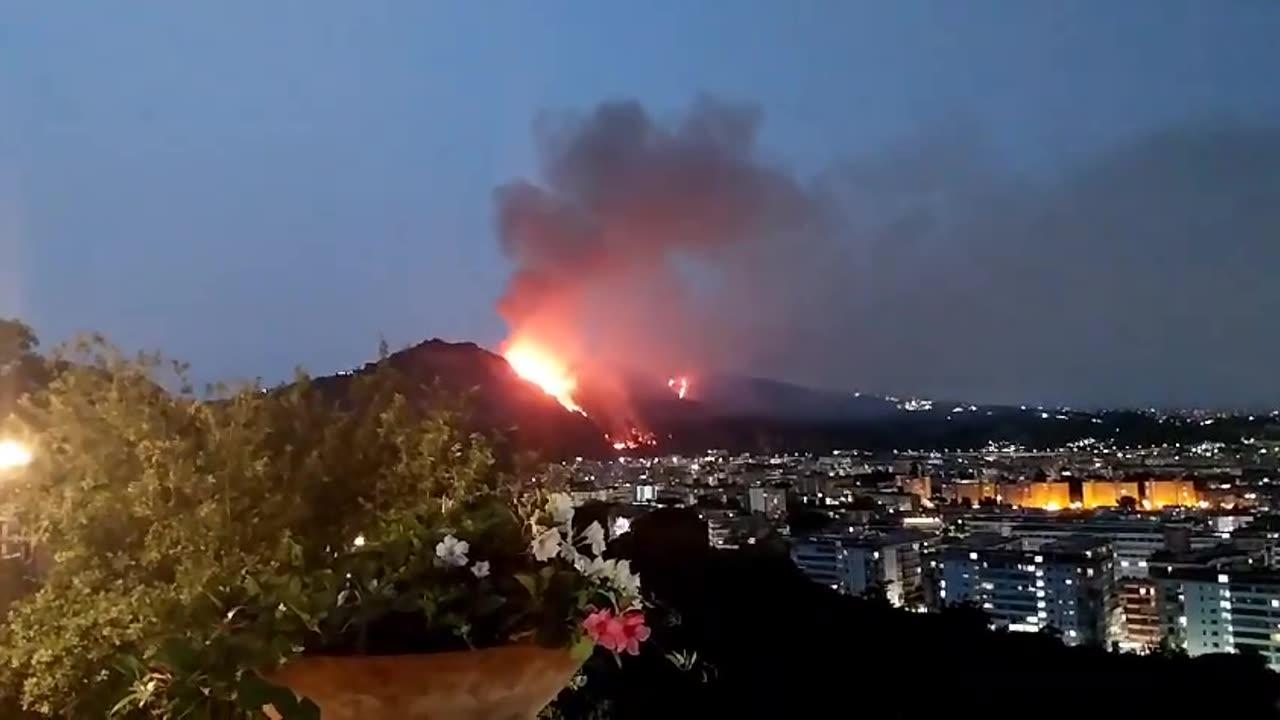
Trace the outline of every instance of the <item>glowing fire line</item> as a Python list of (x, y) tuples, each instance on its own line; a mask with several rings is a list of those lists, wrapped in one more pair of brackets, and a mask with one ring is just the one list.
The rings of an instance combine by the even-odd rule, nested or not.
[(566, 365), (558, 360), (545, 350), (533, 343), (522, 339), (518, 339), (511, 342), (504, 350), (503, 355), (518, 376), (536, 385), (559, 402), (562, 406), (571, 411), (586, 415), (585, 411), (574, 401), (573, 394), (577, 387), (577, 381)]

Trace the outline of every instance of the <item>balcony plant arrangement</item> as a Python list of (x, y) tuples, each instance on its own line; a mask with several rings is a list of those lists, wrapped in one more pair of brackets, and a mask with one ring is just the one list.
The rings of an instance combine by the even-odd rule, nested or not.
[(99, 340), (89, 340), (59, 359), (53, 382), (25, 402), (20, 420), (33, 448), (33, 463), (3, 493), (41, 557), (35, 591), (13, 604), (0, 634), (0, 699), (34, 717), (198, 718), (532, 718), (567, 685), (590, 652), (636, 653), (648, 636), (637, 578), (625, 562), (604, 559), (604, 532), (598, 524), (575, 528), (569, 497), (516, 481), (486, 439), (462, 431), (458, 413), (385, 367), (344, 379), (341, 388), (300, 378), (285, 388), (190, 393), (184, 369), (153, 356), (126, 358)]

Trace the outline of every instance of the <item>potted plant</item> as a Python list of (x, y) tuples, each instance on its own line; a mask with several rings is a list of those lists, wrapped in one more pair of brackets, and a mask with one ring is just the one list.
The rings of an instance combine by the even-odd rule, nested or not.
[(575, 535), (572, 524), (573, 510), (567, 494), (536, 494), (537, 503), (517, 510), (494, 495), (463, 502), (430, 522), (420, 517), (379, 530), (379, 536), (357, 536), (351, 549), (334, 566), (341, 578), (331, 607), (318, 624), (317, 640), (304, 653), (270, 674), (270, 679), (313, 701), (327, 718), (532, 718), (561, 691), (597, 645), (615, 653), (636, 653), (649, 634), (641, 607), (638, 579), (625, 562), (603, 559), (604, 531), (595, 521)]
[(464, 432), (457, 411), (384, 365), (334, 384), (299, 379), (288, 387), (193, 395), (183, 368), (152, 356), (126, 358), (99, 340), (89, 340), (58, 360), (56, 378), (25, 403), (21, 419), (33, 445), (34, 461), (4, 492), (46, 563), (34, 593), (16, 602), (0, 634), (0, 690), (29, 713), (55, 717), (362, 718), (531, 718), (565, 686), (596, 645), (616, 654), (635, 653), (647, 637), (637, 578), (625, 562), (603, 559), (604, 533), (598, 523), (575, 529), (570, 498), (517, 479), (484, 438)]

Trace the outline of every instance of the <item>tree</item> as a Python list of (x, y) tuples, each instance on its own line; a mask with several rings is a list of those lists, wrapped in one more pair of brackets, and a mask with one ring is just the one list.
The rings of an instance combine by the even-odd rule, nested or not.
[[(296, 640), (315, 627), (315, 607), (332, 604), (340, 579), (330, 578), (334, 548), (346, 548), (361, 534), (386, 535), (426, 514), (447, 512), (477, 493), (498, 490), (504, 482), (486, 442), (457, 431), (456, 413), (447, 407), (421, 411), (405, 400), (406, 379), (385, 366), (355, 379), (340, 398), (317, 391), (305, 376), (276, 391), (253, 386), (200, 398), (191, 393), (185, 367), (151, 354), (129, 359), (98, 338), (79, 342), (60, 357), (57, 377), (23, 404), (23, 418), (35, 439), (35, 462), (3, 493), (41, 550), (53, 559), (34, 594), (16, 603), (0, 633), (0, 690), (28, 710), (50, 717), (105, 717), (117, 699), (154, 667), (182, 668), (200, 656), (200, 685), (169, 687), (170, 694), (201, 705), (201, 717), (239, 717), (246, 668), (267, 666), (297, 651)], [(34, 346), (24, 333), (10, 329), (8, 347), (22, 353)], [(265, 596), (279, 612), (247, 616), (238, 609), (259, 604)], [(255, 623), (256, 634), (230, 633), (245, 623)], [(159, 703), (148, 716), (169, 717)]]
[(0, 369), (4, 369), (12, 363), (30, 356), (39, 345), (38, 339), (34, 331), (27, 325), (15, 319), (0, 319)]
[(0, 418), (14, 410), (18, 399), (47, 382), (48, 371), (42, 358), (35, 352), (40, 343), (32, 328), (15, 319), (0, 319)]

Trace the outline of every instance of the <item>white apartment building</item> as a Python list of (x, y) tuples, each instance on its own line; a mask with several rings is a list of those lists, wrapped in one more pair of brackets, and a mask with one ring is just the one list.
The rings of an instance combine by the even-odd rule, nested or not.
[(861, 595), (876, 587), (882, 588), (889, 602), (895, 606), (913, 606), (921, 603), (921, 550), (927, 536), (912, 530), (884, 534), (846, 535), (818, 535), (793, 539), (791, 553), (793, 561), (804, 574), (814, 581), (846, 594)]
[(786, 514), (786, 492), (784, 488), (768, 487), (750, 487), (748, 493), (748, 504), (750, 512), (763, 514), (770, 518), (783, 518)]
[(1162, 567), (1156, 569), (1157, 581), (1161, 585), (1162, 623), (1166, 638), (1193, 656), (1212, 653), (1257, 651), (1273, 670), (1280, 670), (1280, 573), (1263, 569), (1174, 569), (1167, 571)]
[(989, 534), (978, 534), (946, 547), (940, 557), (939, 599), (943, 605), (971, 603), (981, 607), (988, 615), (993, 625), (1013, 631), (1036, 632), (1051, 627), (1061, 632), (1063, 641), (1068, 644), (1104, 644), (1109, 639), (1117, 613), (1112, 567), (1113, 557), (1107, 541), (1086, 536), (1074, 536), (1047, 543)]
[(1171, 539), (1176, 543), (1184, 543), (1192, 550), (1213, 547), (1223, 540), (1209, 533), (1193, 532), (1188, 528), (1166, 525), (1154, 520), (1049, 518), (1018, 515), (994, 515), (990, 517), (965, 517), (965, 524), (972, 532), (985, 532), (1042, 542), (1049, 542), (1075, 535), (1084, 535), (1105, 540), (1110, 543), (1115, 560), (1113, 571), (1116, 579), (1130, 578), (1141, 579), (1149, 577), (1149, 558), (1153, 553), (1167, 548)]

